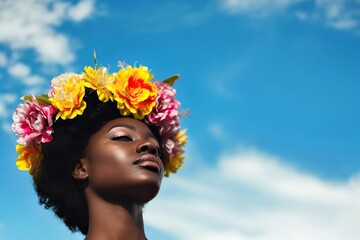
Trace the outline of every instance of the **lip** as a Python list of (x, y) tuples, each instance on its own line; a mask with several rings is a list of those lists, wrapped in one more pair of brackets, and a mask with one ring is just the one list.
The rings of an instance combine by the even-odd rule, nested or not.
[(150, 154), (147, 154), (143, 155), (136, 160), (134, 162), (135, 165), (138, 165), (143, 167), (154, 172), (155, 170), (157, 173), (161, 173), (162, 169), (162, 163), (160, 158), (154, 155)]

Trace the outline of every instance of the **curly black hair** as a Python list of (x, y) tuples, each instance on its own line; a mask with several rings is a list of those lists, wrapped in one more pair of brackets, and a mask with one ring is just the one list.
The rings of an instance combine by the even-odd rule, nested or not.
[[(87, 104), (83, 114), (72, 119), (64, 120), (60, 119), (54, 122), (53, 127), (54, 130), (52, 142), (42, 144), (42, 150), (44, 157), (37, 172), (33, 175), (34, 187), (38, 195), (40, 204), (43, 204), (46, 209), (52, 209), (55, 213), (66, 225), (72, 232), (79, 231), (85, 235), (87, 234), (89, 217), (87, 204), (85, 198), (84, 189), (87, 185), (87, 181), (75, 179), (73, 173), (75, 167), (85, 155), (89, 139), (95, 133), (106, 123), (111, 120), (121, 117), (115, 102), (110, 101), (105, 103), (99, 100), (96, 93), (89, 94), (90, 89), (87, 89), (87, 93), (84, 98)], [(160, 139), (159, 134), (156, 128), (150, 126), (150, 130), (154, 133), (158, 140)]]

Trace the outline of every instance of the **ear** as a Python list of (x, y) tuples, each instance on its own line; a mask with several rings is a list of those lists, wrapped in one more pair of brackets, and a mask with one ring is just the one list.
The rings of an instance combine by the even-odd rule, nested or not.
[(84, 180), (88, 178), (88, 163), (86, 158), (82, 158), (79, 163), (75, 166), (73, 173), (73, 176), (75, 179)]

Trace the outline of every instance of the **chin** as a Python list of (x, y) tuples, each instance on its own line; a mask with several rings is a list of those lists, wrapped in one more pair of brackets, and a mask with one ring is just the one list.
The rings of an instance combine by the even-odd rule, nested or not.
[(155, 172), (150, 171), (142, 169), (139, 171), (133, 171), (132, 174), (124, 176), (113, 176), (116, 174), (108, 174), (113, 177), (103, 179), (95, 184), (93, 184), (94, 189), (101, 197), (106, 199), (111, 202), (120, 202), (125, 201), (128, 203), (133, 203), (143, 205), (150, 201), (156, 197), (161, 187), (162, 175)]
[(160, 189), (161, 183), (161, 179), (154, 180), (153, 178), (149, 178), (143, 177), (139, 183), (135, 186), (133, 187), (137, 190), (135, 190), (135, 196), (134, 196), (140, 204), (145, 204), (150, 201), (156, 197)]

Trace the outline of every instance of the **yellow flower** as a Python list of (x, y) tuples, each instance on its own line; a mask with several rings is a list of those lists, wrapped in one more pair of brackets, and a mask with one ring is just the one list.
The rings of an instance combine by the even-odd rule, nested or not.
[(123, 116), (128, 116), (131, 114), (138, 119), (142, 119), (151, 112), (156, 103), (157, 89), (156, 85), (150, 81), (154, 76), (149, 72), (147, 67), (143, 66), (133, 68), (128, 65), (119, 70), (116, 74), (114, 83), (115, 85), (114, 98), (117, 102), (117, 106)]
[(19, 156), (18, 157), (16, 161), (16, 164), (19, 170), (29, 170), (30, 175), (33, 175), (40, 165), (40, 163), (43, 157), (41, 150), (41, 145), (33, 144), (27, 145), (29, 146), (19, 144), (17, 145), (16, 146), (16, 150)]
[(83, 99), (85, 93), (85, 89), (84, 82), (81, 77), (81, 75), (71, 74), (67, 74), (68, 78), (63, 81), (61, 85), (53, 86), (53, 87), (49, 94), (50, 98), (49, 99), (51, 103), (55, 108), (59, 110), (56, 116), (56, 121), (60, 116), (63, 120), (68, 119), (72, 119), (78, 115), (82, 115), (83, 112), (86, 107), (86, 103)]
[(176, 173), (177, 170), (183, 165), (183, 161), (185, 158), (184, 156), (180, 156), (184, 153), (184, 151), (180, 150), (177, 155), (173, 156), (170, 160), (165, 163), (165, 175), (167, 178), (170, 174), (171, 173)]
[(171, 159), (165, 160), (165, 176), (167, 176), (168, 177), (170, 173), (176, 173), (177, 170), (183, 165), (183, 161), (185, 158), (185, 157), (181, 155), (185, 152), (184, 151), (182, 148), (186, 143), (188, 139), (188, 136), (184, 134), (186, 134), (187, 129), (185, 129), (177, 133), (173, 139), (173, 140), (178, 143), (176, 144), (178, 149), (177, 149), (175, 154), (169, 157)]
[(93, 69), (91, 66), (87, 66), (84, 68), (85, 72), (86, 73), (83, 73), (85, 83), (84, 83), (86, 87), (96, 90), (99, 98), (102, 102), (106, 102), (109, 100), (113, 101), (113, 97), (114, 85), (113, 83), (114, 79), (114, 75), (110, 74), (109, 75), (106, 67), (101, 67), (97, 69)]
[(181, 147), (185, 145), (188, 139), (188, 137), (186, 134), (185, 136), (187, 129), (184, 129), (178, 133), (175, 137), (175, 139), (178, 143), (178, 146)]

